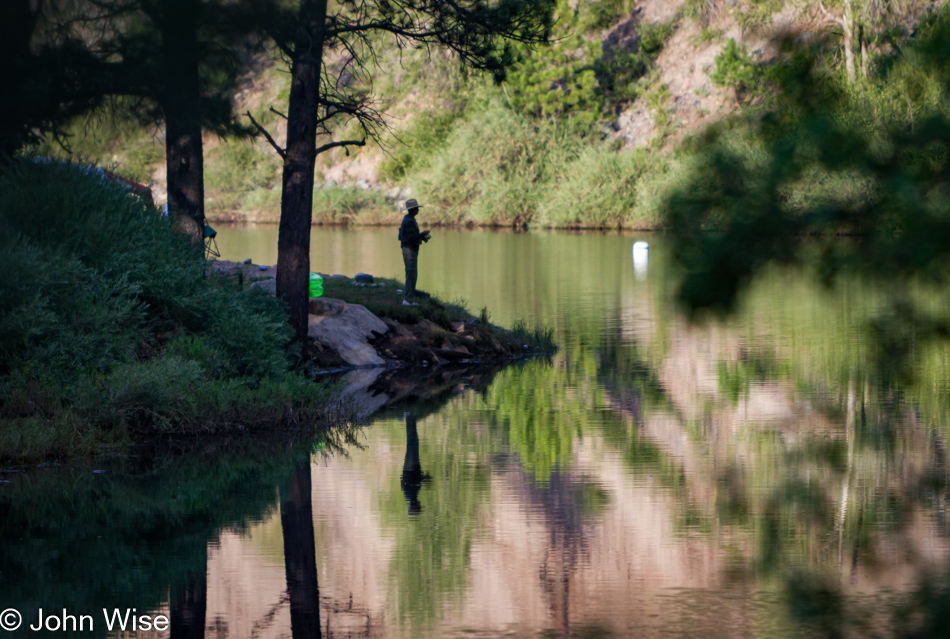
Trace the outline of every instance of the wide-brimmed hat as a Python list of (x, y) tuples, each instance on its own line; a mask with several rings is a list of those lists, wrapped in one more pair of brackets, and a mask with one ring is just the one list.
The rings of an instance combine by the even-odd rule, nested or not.
[(414, 198), (406, 200), (404, 208), (401, 210), (406, 211), (415, 208), (421, 208), (421, 207)]

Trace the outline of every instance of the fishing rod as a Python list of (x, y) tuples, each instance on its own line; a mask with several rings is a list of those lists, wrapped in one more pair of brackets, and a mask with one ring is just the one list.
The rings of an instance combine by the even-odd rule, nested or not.
[(472, 193), (474, 191), (474, 187), (469, 190), (458, 204), (450, 210), (437, 221), (435, 225), (433, 225), (428, 229), (424, 232), (426, 233), (430, 232), (434, 228), (442, 223), (442, 221), (461, 206), (468, 198)]

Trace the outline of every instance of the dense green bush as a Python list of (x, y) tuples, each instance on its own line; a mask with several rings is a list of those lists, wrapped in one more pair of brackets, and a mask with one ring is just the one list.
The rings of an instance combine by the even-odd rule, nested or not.
[(746, 94), (756, 86), (758, 71), (745, 47), (736, 43), (735, 39), (730, 38), (723, 49), (715, 58), (715, 67), (709, 78), (718, 86), (729, 87), (733, 89), (737, 102), (741, 101)]
[(497, 102), (492, 106), (456, 128), (446, 141), (446, 145), (428, 160), (431, 168), (422, 175), (421, 197), (448, 207), (462, 204), (457, 213), (460, 218), (482, 223), (512, 224), (533, 221), (539, 201), (568, 158), (577, 156), (585, 143), (579, 132), (584, 126), (551, 120), (538, 123), (526, 116), (516, 113)]
[[(20, 417), (57, 419), (79, 428), (133, 428), (143, 430), (214, 430), (231, 425), (276, 425), (286, 418), (318, 417), (326, 401), (326, 390), (289, 371), (291, 362), (286, 349), (290, 336), (284, 311), (273, 297), (247, 292), (237, 281), (213, 274), (198, 249), (173, 234), (170, 222), (137, 198), (74, 165), (21, 161), (5, 167), (0, 177), (0, 262), (6, 273), (0, 285), (0, 398), (0, 431), (30, 427)], [(17, 451), (0, 450), (0, 456), (16, 456)]]
[[(626, 153), (617, 153), (605, 145), (588, 147), (576, 160), (566, 167), (562, 179), (557, 181), (539, 207), (539, 216), (545, 225), (560, 227), (578, 225), (601, 227), (619, 227), (625, 223), (629, 225), (638, 202), (638, 184), (641, 177), (649, 168), (648, 153), (643, 150)], [(637, 222), (645, 227), (654, 225), (659, 219), (642, 219)]]
[[(511, 106), (518, 111), (536, 117), (559, 117), (569, 114), (583, 122), (592, 123), (600, 119), (604, 104), (592, 62), (599, 58), (599, 44), (586, 42), (578, 36), (572, 36), (544, 48), (534, 48), (528, 51), (519, 65), (509, 74), (507, 86), (510, 90)], [(579, 56), (577, 50), (586, 52)]]
[(578, 122), (549, 120), (539, 122), (497, 104), (456, 128), (445, 143), (428, 161), (430, 169), (416, 173), (422, 197), (447, 209), (460, 205), (452, 214), (455, 221), (488, 224), (528, 224), (546, 227), (580, 226), (602, 228), (631, 227), (646, 228), (660, 223), (660, 191), (665, 190), (669, 161), (644, 151), (619, 153), (598, 129)]

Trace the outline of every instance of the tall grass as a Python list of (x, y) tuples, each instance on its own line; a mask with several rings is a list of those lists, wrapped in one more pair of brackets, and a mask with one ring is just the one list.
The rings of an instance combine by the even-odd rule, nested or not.
[[(23, 160), (3, 168), (0, 181), (0, 263), (6, 276), (0, 281), (0, 460), (37, 456), (44, 450), (41, 441), (30, 440), (29, 451), (20, 447), (24, 437), (11, 435), (15, 430), (34, 429), (45, 419), (50, 453), (67, 451), (72, 445), (85, 452), (101, 431), (111, 433), (107, 439), (123, 439), (129, 432), (210, 431), (233, 427), (272, 427), (321, 417), (329, 392), (293, 372), (286, 348), (290, 338), (285, 313), (274, 298), (245, 291), (237, 281), (211, 274), (199, 250), (174, 235), (169, 222), (138, 199), (69, 165), (42, 165)], [(76, 430), (78, 437), (64, 437), (64, 428)]]
[(536, 120), (497, 104), (456, 125), (443, 147), (435, 152), (424, 167), (410, 174), (410, 181), (427, 201), (451, 211), (449, 221), (485, 225), (527, 225), (554, 228), (577, 227), (608, 228), (653, 228), (661, 222), (660, 201), (667, 185), (664, 181), (672, 163), (669, 158), (647, 150), (619, 152), (598, 128), (577, 122), (552, 119)]

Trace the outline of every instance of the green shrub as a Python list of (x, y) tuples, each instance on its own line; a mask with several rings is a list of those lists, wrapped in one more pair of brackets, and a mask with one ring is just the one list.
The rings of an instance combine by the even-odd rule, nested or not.
[(537, 122), (495, 103), (491, 108), (472, 117), (469, 121), (455, 129), (443, 148), (430, 158), (430, 168), (419, 182), (421, 196), (449, 207), (462, 203), (456, 214), (458, 219), (497, 224), (530, 223), (534, 218), (537, 207), (566, 162), (577, 156), (587, 143), (583, 136), (590, 133), (589, 126), (575, 121), (559, 122), (555, 120)]
[(738, 22), (744, 32), (754, 32), (762, 29), (766, 27), (771, 23), (773, 15), (782, 9), (785, 4), (782, 0), (748, 0), (735, 14)]
[[(536, 117), (562, 117), (569, 114), (585, 122), (592, 123), (600, 119), (604, 105), (593, 64), (601, 52), (597, 43), (586, 43), (578, 36), (569, 36), (549, 46), (529, 49), (520, 63), (508, 74), (507, 87), (512, 107), (519, 112)], [(577, 55), (577, 49), (586, 50), (583, 55)]]
[(402, 180), (413, 168), (426, 166), (429, 155), (439, 149), (451, 132), (454, 125), (462, 114), (459, 110), (451, 109), (444, 111), (429, 110), (415, 116), (410, 128), (399, 135), (390, 153), (383, 162), (380, 169), (381, 175), (392, 180)]
[[(112, 429), (205, 430), (243, 423), (242, 409), (250, 415), (271, 414), (273, 426), (292, 415), (315, 414), (326, 404), (326, 392), (290, 371), (291, 361), (286, 348), (291, 336), (285, 313), (275, 298), (249, 293), (235, 280), (211, 274), (200, 251), (172, 233), (170, 223), (136, 197), (75, 166), (18, 161), (6, 167), (0, 177), (0, 262), (7, 274), (0, 287), (0, 416), (28, 415), (18, 428), (37, 424), (35, 415), (80, 425), (89, 433), (103, 425)], [(275, 409), (273, 388), (283, 389), (281, 397), (300, 406), (289, 411)], [(59, 451), (62, 438), (50, 436), (51, 452)], [(79, 436), (75, 446), (88, 446), (88, 439)], [(0, 450), (0, 458), (17, 455)], [(5, 421), (0, 430), (16, 427)]]
[(654, 59), (660, 53), (675, 31), (676, 25), (675, 19), (667, 22), (643, 23), (638, 23), (639, 47), (640, 51)]
[(758, 80), (758, 74), (756, 66), (749, 55), (744, 45), (738, 45), (734, 39), (730, 38), (723, 49), (715, 58), (715, 67), (709, 78), (718, 86), (729, 87), (733, 89), (737, 102), (741, 101), (745, 95), (755, 88)]
[(371, 223), (388, 218), (397, 219), (397, 211), (394, 205), (388, 202), (383, 194), (375, 190), (365, 190), (355, 187), (332, 187), (314, 189), (313, 208), (313, 219), (315, 223), (349, 223), (358, 221)]
[(560, 227), (578, 224), (596, 227), (618, 227), (626, 225), (648, 226), (658, 220), (638, 220), (634, 222), (631, 214), (637, 203), (638, 182), (649, 165), (649, 154), (643, 150), (624, 153), (616, 153), (606, 143), (600, 146), (587, 148), (576, 160), (565, 167), (563, 178), (558, 181), (539, 207), (539, 221), (542, 225)]
[(94, 113), (76, 119), (66, 127), (65, 136), (70, 151), (63, 150), (57, 142), (49, 138), (35, 150), (39, 156), (66, 160), (73, 158), (87, 164), (93, 164), (114, 169), (123, 176), (147, 184), (151, 183), (154, 170), (163, 163), (165, 158), (165, 149), (157, 130), (144, 125), (132, 116), (123, 113), (129, 105), (118, 99), (117, 108), (105, 107)]

